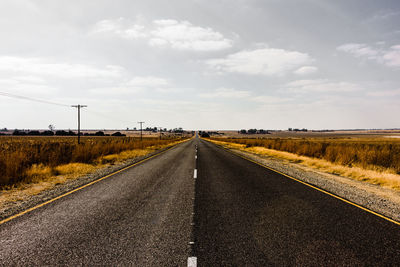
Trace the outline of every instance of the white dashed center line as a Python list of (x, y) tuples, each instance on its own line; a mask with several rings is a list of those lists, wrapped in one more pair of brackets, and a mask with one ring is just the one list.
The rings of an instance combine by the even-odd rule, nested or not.
[[(191, 256), (192, 257), (188, 257), (187, 264), (188, 267), (197, 267), (197, 257)], [(192, 228), (193, 228), (195, 224), (194, 221), (194, 214), (195, 216), (194, 209), (194, 201), (193, 203), (192, 221), (191, 224)], [(197, 161), (195, 163), (195, 167), (193, 175), (194, 180), (195, 179), (197, 179), (197, 169), (196, 165)], [(188, 243), (190, 245), (192, 249), (192, 254), (193, 252), (194, 240)], [(195, 160), (197, 160), (197, 145), (195, 145)], [(194, 198), (192, 199), (194, 200)]]
[(190, 267), (196, 267), (197, 265), (197, 257), (189, 257), (187, 262), (187, 266)]

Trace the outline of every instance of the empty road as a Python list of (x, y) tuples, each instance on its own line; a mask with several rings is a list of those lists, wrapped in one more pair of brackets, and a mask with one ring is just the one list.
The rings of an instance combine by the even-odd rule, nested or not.
[(400, 265), (400, 226), (237, 156), (203, 140), (195, 138), (138, 165), (0, 225), (0, 265), (106, 265), (159, 266), (187, 266), (188, 262), (202, 266), (276, 266), (299, 265), (308, 266), (324, 265), (382, 265)]

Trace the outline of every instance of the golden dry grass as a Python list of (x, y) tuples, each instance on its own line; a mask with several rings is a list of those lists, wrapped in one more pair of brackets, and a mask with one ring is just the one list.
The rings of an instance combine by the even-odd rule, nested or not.
[(380, 166), (375, 167), (370, 164), (368, 169), (355, 165), (351, 166), (347, 166), (336, 163), (333, 163), (323, 159), (307, 157), (288, 152), (276, 150), (258, 146), (249, 146), (242, 144), (228, 142), (218, 141), (214, 139), (209, 141), (222, 145), (227, 148), (236, 149), (252, 153), (263, 156), (269, 156), (282, 159), (287, 160), (293, 163), (298, 163), (318, 170), (324, 172), (338, 175), (361, 181), (386, 187), (400, 191), (400, 176), (395, 170), (388, 168), (383, 168)]
[[(44, 176), (51, 174), (57, 174), (57, 166), (73, 163), (97, 164), (100, 158), (103, 163), (112, 163), (117, 160), (122, 160), (139, 155), (143, 155), (144, 151), (150, 150), (167, 145), (183, 138), (175, 138), (159, 140), (158, 138), (144, 138), (142, 143), (139, 138), (125, 137), (86, 137), (82, 138), (82, 144), (78, 145), (75, 138), (69, 137), (0, 137), (0, 187), (9, 186), (23, 182), (34, 182), (35, 177), (39, 175), (31, 168), (38, 170), (38, 168), (42, 170)], [(125, 151), (131, 152), (121, 153)]]
[(29, 183), (20, 182), (11, 186), (5, 187), (0, 191), (0, 208), (6, 203), (22, 200), (26, 197), (38, 194), (59, 184), (62, 184), (71, 179), (73, 179), (91, 172), (98, 168), (104, 167), (104, 165), (100, 165), (96, 166), (82, 163), (71, 163), (62, 165), (53, 168), (42, 164), (34, 165), (27, 171), (31, 178)]
[(373, 170), (380, 169), (385, 170), (389, 169), (400, 175), (400, 140), (396, 139), (380, 138), (300, 138), (302, 139), (284, 138), (221, 138), (217, 140), (246, 145), (246, 147), (262, 147), (280, 151), (284, 151), (303, 156), (322, 159), (336, 164), (350, 167), (355, 166)]
[(3, 186), (0, 192), (0, 207), (3, 207), (7, 203), (25, 199), (26, 197), (38, 194), (59, 184), (63, 184), (69, 180), (78, 178), (86, 174), (91, 173), (98, 169), (107, 167), (107, 166), (125, 161), (125, 160), (144, 156), (157, 150), (165, 147), (175, 145), (185, 141), (185, 139), (180, 140), (170, 139), (168, 143), (164, 142), (163, 144), (158, 143), (157, 145), (150, 146), (144, 149), (138, 149), (123, 151), (119, 153), (101, 156), (95, 160), (92, 164), (84, 163), (71, 163), (54, 166), (50, 166), (42, 164), (33, 164), (30, 168), (26, 170), (26, 174), (29, 178), (29, 182), (25, 181), (21, 181), (8, 186)]

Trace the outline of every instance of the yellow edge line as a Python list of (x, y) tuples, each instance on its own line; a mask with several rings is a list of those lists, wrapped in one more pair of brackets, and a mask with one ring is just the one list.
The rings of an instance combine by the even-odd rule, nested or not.
[(305, 182), (293, 177), (267, 166), (239, 154), (223, 147), (226, 151), (228, 151), (233, 154), (263, 167), (270, 170), (282, 175), (293, 180), (303, 184), (314, 189), (331, 196), (342, 201), (361, 209), (379, 217), (384, 219), (397, 225), (400, 225), (400, 222), (394, 220), (383, 215), (373, 211), (341, 197), (322, 189)]
[(55, 201), (71, 194), (94, 184), (110, 177), (121, 172), (133, 167), (146, 161), (150, 159), (166, 152), (178, 145), (188, 141), (192, 139), (189, 139), (185, 141), (177, 144), (167, 149), (135, 163), (105, 176), (91, 182), (75, 189), (56, 197), (38, 205), (23, 211), (0, 221), (0, 225), (12, 220), (25, 214), (44, 206), (49, 204)]

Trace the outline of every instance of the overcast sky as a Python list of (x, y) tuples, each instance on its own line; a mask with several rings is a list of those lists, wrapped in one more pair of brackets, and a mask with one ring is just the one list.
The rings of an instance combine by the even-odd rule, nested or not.
[(166, 0), (67, 0), (0, 0), (0, 92), (40, 99), (66, 105), (60, 106), (7, 97), (0, 95), (0, 128), (44, 128), (53, 123), (57, 129), (76, 128), (76, 110), (68, 105), (79, 104), (89, 105), (82, 113), (82, 128), (138, 128), (137, 121), (146, 121), (145, 126), (182, 127), (186, 129), (235, 129), (248, 128), (285, 129), (289, 127), (314, 129), (387, 128), (400, 127), (400, 1), (370, 0)]

